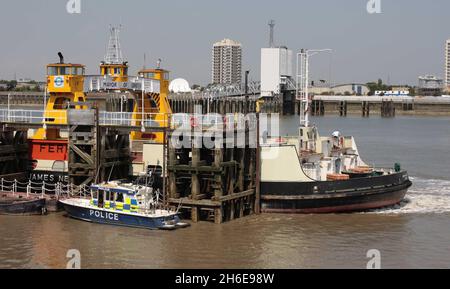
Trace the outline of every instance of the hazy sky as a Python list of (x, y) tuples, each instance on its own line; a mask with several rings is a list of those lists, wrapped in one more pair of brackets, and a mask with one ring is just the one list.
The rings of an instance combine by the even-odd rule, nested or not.
[(260, 48), (268, 45), (268, 19), (276, 20), (275, 40), (278, 45), (285, 45), (297, 52), (301, 48), (333, 48), (333, 56), (316, 56), (311, 62), (313, 78), (328, 79), (331, 72), (333, 82), (367, 82), (380, 77), (394, 84), (405, 83), (416, 84), (418, 75), (434, 74), (442, 77), (444, 68), (444, 43), (450, 36), (450, 0), (381, 0), (382, 14), (368, 14), (366, 8), (367, 0), (190, 0), (82, 0), (81, 14), (67, 14), (66, 9), (67, 0), (1, 0), (0, 5), (1, 42), (0, 49), (0, 79), (12, 79), (14, 75), (42, 80), (45, 75), (45, 64), (58, 61), (57, 52), (62, 50), (67, 61), (86, 64), (89, 74), (98, 74), (98, 63), (103, 59), (107, 45), (109, 24), (123, 24), (121, 40), (124, 55), (131, 65), (131, 75), (143, 66), (143, 54), (147, 53), (147, 67), (155, 65), (158, 58), (162, 58), (163, 67), (172, 71), (172, 77), (184, 77), (191, 83), (207, 84), (210, 80), (211, 45), (222, 38), (231, 38), (243, 44), (243, 68), (251, 70), (251, 79), (260, 80)]

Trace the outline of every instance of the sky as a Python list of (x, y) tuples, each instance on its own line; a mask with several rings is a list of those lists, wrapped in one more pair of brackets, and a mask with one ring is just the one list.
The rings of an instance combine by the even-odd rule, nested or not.
[(69, 14), (66, 9), (67, 0), (2, 0), (0, 4), (0, 24), (2, 28), (0, 40), (0, 79), (27, 78), (41, 80), (45, 79), (45, 64), (58, 62), (57, 52), (62, 51), (67, 62), (86, 64), (88, 74), (99, 74), (98, 64), (104, 57), (109, 36), (109, 26), (122, 24), (121, 43), (124, 56), (131, 66), (130, 74), (136, 74), (144, 65), (144, 53), (147, 60), (146, 67), (156, 66), (157, 59), (161, 58), (163, 67), (171, 71), (171, 78), (183, 77), (191, 84), (207, 85), (211, 78), (211, 45), (226, 37), (243, 43), (243, 70), (250, 70), (250, 80), (260, 80), (260, 49), (268, 46), (269, 36), (268, 20), (276, 20), (275, 35), (275, 44), (286, 46), (296, 52), (303, 48), (315, 49), (332, 48), (334, 53), (314, 56), (311, 60), (311, 78), (330, 80), (334, 83), (364, 83), (381, 78), (390, 84), (417, 84), (417, 76), (429, 74), (444, 77), (444, 43), (450, 36), (450, 0), (380, 0), (382, 13), (369, 14), (366, 7), (368, 0), (147, 0), (81, 0), (81, 14)]

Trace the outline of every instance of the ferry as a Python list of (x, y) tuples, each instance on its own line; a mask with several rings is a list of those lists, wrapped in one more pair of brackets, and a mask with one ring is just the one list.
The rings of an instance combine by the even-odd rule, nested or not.
[[(132, 77), (128, 75), (129, 65), (123, 58), (120, 50), (119, 35), (119, 29), (112, 26), (109, 47), (104, 59), (100, 64), (100, 75), (92, 76), (85, 76), (85, 65), (66, 63), (62, 54), (59, 52), (60, 62), (47, 65), (47, 85), (46, 94), (47, 102), (45, 106), (44, 125), (29, 138), (29, 154), (30, 162), (29, 179), (34, 182), (43, 182), (47, 184), (68, 183), (68, 132), (50, 126), (67, 124), (67, 113), (68, 103), (76, 103), (95, 102), (99, 109), (105, 113), (120, 113), (132, 119), (139, 125), (144, 121), (153, 123), (160, 126), (168, 126), (167, 116), (172, 113), (168, 100), (169, 88), (169, 71), (162, 69), (159, 60), (157, 69), (144, 69), (138, 72), (138, 77)], [(146, 171), (142, 161), (142, 150), (143, 144), (148, 142), (162, 144), (164, 140), (163, 133), (149, 133), (138, 131), (130, 133), (130, 147), (132, 154), (132, 177), (136, 178), (141, 173)], [(143, 88), (132, 87), (132, 84), (136, 84), (136, 78), (151, 84), (155, 88), (151, 91), (142, 92)], [(143, 120), (143, 114), (154, 119)], [(74, 108), (81, 109), (85, 107), (80, 105)], [(104, 94), (109, 95), (106, 100)]]
[(163, 208), (159, 199), (159, 193), (150, 187), (146, 186), (129, 184), (124, 184), (116, 182), (110, 182), (91, 186), (91, 199), (77, 198), (66, 199), (60, 201), (68, 215), (72, 218), (95, 223), (150, 229), (173, 230), (179, 228), (184, 228), (189, 226), (189, 224), (180, 222), (177, 212), (173, 210)]
[[(46, 95), (47, 101), (45, 105), (43, 127), (36, 130), (33, 136), (29, 137), (29, 156), (31, 163), (30, 168), (29, 179), (34, 182), (44, 182), (48, 184), (54, 184), (59, 182), (68, 183), (67, 171), (68, 173), (68, 132), (50, 125), (63, 125), (67, 124), (67, 110), (69, 102), (76, 103), (84, 103), (86, 99), (83, 91), (84, 83), (85, 65), (79, 64), (65, 63), (63, 55), (59, 53), (60, 62), (47, 65), (47, 82)], [(82, 109), (83, 105), (77, 105), (76, 108)]]

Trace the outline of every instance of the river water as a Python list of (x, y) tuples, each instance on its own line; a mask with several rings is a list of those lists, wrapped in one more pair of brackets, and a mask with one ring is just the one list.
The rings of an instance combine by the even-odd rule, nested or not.
[[(193, 224), (190, 228), (172, 232), (156, 231), (91, 224), (67, 218), (63, 213), (45, 216), (21, 217), (0, 216), (0, 268), (65, 268), (68, 261), (66, 254), (69, 249), (78, 249), (81, 254), (81, 267), (87, 268), (366, 268), (368, 250), (377, 249), (381, 254), (381, 267), (386, 268), (450, 268), (450, 118), (410, 117), (398, 117), (394, 119), (368, 118), (370, 119), (325, 117), (312, 119), (323, 135), (329, 134), (338, 129), (342, 134), (355, 136), (361, 153), (367, 163), (392, 166), (397, 161), (410, 172), (414, 185), (409, 192), (406, 201), (396, 207), (366, 213), (329, 215), (268, 215), (252, 216), (221, 225), (206, 223)], [(282, 118), (282, 134), (295, 135), (299, 121), (296, 117)]]

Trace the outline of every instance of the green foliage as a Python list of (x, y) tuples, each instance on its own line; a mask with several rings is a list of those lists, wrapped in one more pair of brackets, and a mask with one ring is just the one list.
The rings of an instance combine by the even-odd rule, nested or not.
[(390, 87), (384, 84), (383, 83), (382, 79), (378, 79), (378, 81), (376, 82), (371, 82), (367, 83), (367, 85), (370, 91), (369, 90), (369, 95), (371, 96), (375, 94), (375, 91), (385, 91), (390, 90)]

